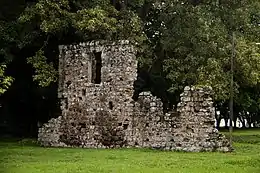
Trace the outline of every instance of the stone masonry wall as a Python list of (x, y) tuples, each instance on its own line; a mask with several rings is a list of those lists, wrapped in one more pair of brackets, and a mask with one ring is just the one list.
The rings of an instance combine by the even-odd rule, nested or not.
[(231, 151), (231, 147), (226, 139), (218, 133), (214, 126), (214, 110), (211, 98), (211, 89), (207, 87), (202, 88), (186, 87), (181, 97), (181, 101), (178, 105), (177, 111), (173, 111), (163, 114), (163, 105), (160, 99), (155, 97), (149, 92), (140, 93), (138, 100), (136, 102), (132, 99), (134, 92), (133, 86), (137, 76), (137, 64), (134, 47), (126, 41), (112, 42), (95, 41), (76, 45), (60, 46), (59, 83), (59, 97), (61, 101), (61, 105), (62, 115), (56, 119), (52, 119), (40, 128), (38, 138), (40, 143), (44, 146), (96, 148), (139, 147), (145, 147), (169, 150), (200, 151)]
[(141, 93), (135, 107), (135, 116), (133, 128), (137, 143), (138, 146), (145, 147), (169, 150), (177, 150), (198, 152), (199, 151), (231, 151), (232, 149), (227, 139), (223, 135), (219, 134), (217, 129), (214, 126), (215, 120), (215, 116), (212, 98), (212, 89), (209, 87), (185, 87), (184, 91), (181, 95), (181, 101), (177, 106), (177, 110), (164, 114), (161, 100), (153, 96), (148, 92)]
[[(92, 42), (84, 44), (60, 47), (60, 67), (60, 76), (62, 76), (60, 83), (60, 96), (62, 100), (62, 115), (64, 118), (61, 129), (62, 134), (59, 140), (69, 146), (92, 147), (115, 147), (125, 145), (125, 141), (131, 136), (131, 125), (130, 120), (132, 113), (133, 102), (132, 98), (133, 92), (133, 84), (136, 79), (137, 63), (135, 59), (135, 51), (131, 45), (126, 41), (122, 41), (117, 43), (101, 42)], [(97, 83), (93, 80), (96, 67), (95, 53), (99, 52), (101, 56), (101, 80)]]
[(165, 148), (167, 142), (169, 137), (171, 128), (167, 122), (167, 118), (168, 116), (163, 114), (163, 105), (162, 101), (154, 96), (149, 92), (143, 92), (139, 94), (139, 96), (138, 100), (135, 104), (134, 111), (133, 132), (135, 137), (135, 141), (137, 146), (145, 147), (162, 149)]
[(181, 102), (177, 106), (177, 117), (174, 117), (174, 121), (176, 128), (173, 129), (172, 134), (174, 142), (173, 146), (175, 150), (194, 151), (231, 151), (232, 147), (230, 146), (229, 142), (223, 135), (218, 133), (218, 130), (214, 127), (215, 121), (215, 108), (213, 107), (212, 94), (212, 88), (204, 86), (205, 87), (185, 87), (184, 91), (181, 95)]

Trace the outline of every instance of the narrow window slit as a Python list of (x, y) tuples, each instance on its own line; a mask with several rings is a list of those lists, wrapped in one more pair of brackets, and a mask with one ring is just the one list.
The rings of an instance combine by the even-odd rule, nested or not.
[(114, 107), (112, 102), (110, 100), (109, 105), (109, 109), (112, 110), (113, 108)]
[(84, 89), (82, 89), (82, 96), (85, 96), (86, 94), (86, 90)]
[(94, 60), (92, 68), (92, 83), (99, 84), (101, 83), (101, 76), (102, 60), (101, 58), (102, 52), (94, 52), (96, 51), (93, 52), (94, 56)]

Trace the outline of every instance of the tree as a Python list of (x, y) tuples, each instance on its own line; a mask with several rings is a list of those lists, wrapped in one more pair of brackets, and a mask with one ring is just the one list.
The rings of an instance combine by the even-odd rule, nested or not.
[[(241, 84), (250, 83), (254, 85), (258, 83), (259, 68), (255, 65), (258, 64), (258, 58), (259, 51), (255, 45), (255, 42), (259, 33), (259, 26), (256, 18), (259, 14), (260, 5), (258, 1), (218, 1), (214, 2), (210, 1), (197, 1), (195, 4), (194, 1), (165, 1), (153, 6), (150, 10), (150, 19), (145, 23), (148, 23), (146, 33), (150, 42), (150, 47), (152, 54), (152, 58), (148, 58), (154, 62), (163, 61), (162, 68), (164, 71), (163, 75), (169, 80), (171, 85), (169, 89), (174, 95), (178, 95), (186, 85), (211, 85), (215, 92), (215, 102), (226, 102), (229, 98), (230, 68), (231, 45), (230, 36), (233, 31), (237, 33), (237, 53), (238, 58), (235, 63), (235, 90), (236, 96), (239, 95)], [(246, 72), (245, 78), (239, 76)], [(247, 69), (245, 66), (251, 66)], [(247, 53), (243, 52), (248, 49)]]
[[(57, 54), (52, 56), (56, 57), (56, 59), (51, 59), (50, 55), (46, 58), (47, 53), (52, 51), (53, 47), (57, 48), (59, 44), (68, 44), (97, 39), (115, 40), (120, 39), (127, 39), (134, 42), (142, 42), (143, 38), (142, 30), (138, 16), (130, 9), (142, 2), (137, 1), (129, 4), (121, 4), (117, 11), (116, 9), (119, 2), (115, 3), (115, 1), (110, 2), (110, 0), (88, 1), (72, 1), (64, 0), (60, 1), (50, 0), (40, 0), (36, 3), (33, 3), (26, 8), (23, 14), (19, 17), (19, 22), (23, 27), (27, 28), (24, 34), (23, 40), (20, 45), (21, 48), (25, 48), (34, 45), (36, 51), (35, 55), (30, 57), (27, 63), (31, 63), (36, 70), (35, 80), (39, 82), (42, 86), (46, 86), (53, 82), (55, 82), (57, 77), (54, 66), (57, 58)], [(37, 42), (37, 47), (35, 45), (36, 40), (42, 40)], [(55, 45), (52, 43), (55, 39)], [(54, 62), (53, 66), (50, 62)], [(30, 40), (25, 39), (30, 37)], [(46, 79), (48, 81), (42, 81)]]
[(1, 1), (0, 4), (0, 95), (7, 91), (7, 90), (13, 82), (14, 78), (6, 74), (5, 72), (9, 63), (13, 60), (15, 52), (16, 52), (16, 46), (18, 43), (18, 31), (19, 29), (14, 21), (19, 14), (23, 9), (24, 5), (20, 0), (14, 2), (10, 1)]

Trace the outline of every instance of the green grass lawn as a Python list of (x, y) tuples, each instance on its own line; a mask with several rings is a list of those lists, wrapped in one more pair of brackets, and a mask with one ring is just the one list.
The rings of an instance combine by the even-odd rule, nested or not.
[(234, 140), (236, 141), (234, 144), (235, 151), (232, 153), (191, 153), (158, 151), (143, 149), (114, 149), (110, 150), (104, 149), (76, 149), (46, 148), (30, 145), (25, 143), (3, 142), (0, 143), (0, 172), (3, 173), (96, 173), (94, 172), (107, 173), (260, 173), (260, 130), (239, 130), (234, 133)]

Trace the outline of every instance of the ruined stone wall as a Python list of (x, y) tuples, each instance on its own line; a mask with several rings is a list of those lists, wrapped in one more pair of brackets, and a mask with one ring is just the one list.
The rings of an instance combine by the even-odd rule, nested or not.
[(48, 123), (43, 124), (43, 127), (39, 128), (38, 141), (44, 146), (51, 146), (64, 147), (68, 146), (64, 143), (63, 143), (59, 140), (61, 135), (62, 135), (61, 130), (62, 117), (60, 116), (57, 118), (53, 118), (48, 121)]
[(166, 143), (167, 143), (171, 128), (167, 122), (169, 115), (164, 115), (163, 110), (163, 105), (162, 101), (154, 96), (149, 92), (143, 92), (139, 94), (139, 96), (138, 100), (135, 104), (134, 111), (133, 127), (133, 131), (135, 138), (135, 143), (137, 146), (155, 148), (161, 149), (165, 148)]
[(214, 127), (215, 121), (215, 108), (213, 107), (212, 94), (212, 88), (204, 86), (205, 87), (185, 87), (184, 91), (181, 95), (181, 102), (177, 106), (177, 117), (175, 117), (175, 126), (178, 127), (173, 129), (172, 134), (174, 141), (174, 147), (176, 150), (193, 151), (231, 151), (232, 149), (227, 139), (223, 135), (219, 134), (217, 129)]
[(139, 97), (138, 101), (135, 105), (134, 134), (138, 145), (142, 147), (158, 148), (168, 150), (174, 150), (191, 151), (195, 152), (200, 151), (231, 151), (231, 147), (227, 139), (223, 135), (219, 134), (217, 129), (214, 127), (215, 119), (215, 115), (212, 98), (212, 89), (209, 87), (185, 87), (184, 91), (181, 95), (181, 101), (177, 106), (177, 110), (164, 114), (161, 100), (153, 96), (148, 92), (141, 93)]
[[(133, 84), (137, 76), (137, 62), (135, 59), (135, 53), (133, 46), (129, 45), (127, 41), (121, 41), (117, 43), (99, 42), (92, 42), (84, 44), (67, 46), (60, 47), (60, 76), (62, 76), (60, 83), (60, 96), (62, 99), (62, 114), (64, 119), (61, 127), (62, 135), (60, 141), (68, 145), (84, 147), (113, 147), (125, 145), (126, 141), (131, 135), (130, 128), (131, 130), (131, 119), (133, 103), (132, 97), (133, 93)], [(100, 82), (93, 81), (96, 71), (96, 63), (95, 54), (100, 53), (101, 57)]]
[(200, 151), (230, 151), (231, 149), (226, 139), (218, 133), (214, 126), (214, 110), (211, 95), (211, 89), (207, 87), (202, 88), (186, 87), (181, 97), (181, 101), (178, 105), (177, 111), (173, 111), (163, 114), (163, 105), (160, 99), (155, 97), (149, 92), (141, 92), (136, 103), (132, 98), (134, 91), (134, 82), (137, 76), (137, 63), (133, 46), (126, 41), (122, 41), (115, 43), (95, 41), (76, 45), (64, 46), (60, 46), (59, 83), (59, 97), (61, 101), (62, 116), (56, 119), (52, 119), (41, 128), (39, 130), (39, 140), (42, 145), (47, 146), (60, 146), (73, 147), (96, 148), (135, 147), (145, 147), (169, 150)]

